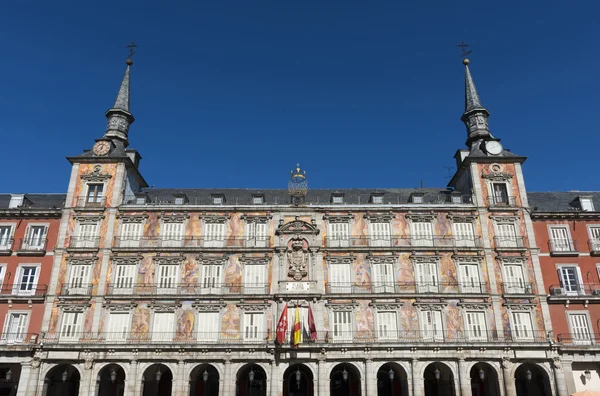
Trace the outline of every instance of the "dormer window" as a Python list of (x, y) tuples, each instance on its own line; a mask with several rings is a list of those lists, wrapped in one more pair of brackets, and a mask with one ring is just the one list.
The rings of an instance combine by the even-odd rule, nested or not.
[(458, 204), (462, 203), (462, 197), (460, 193), (452, 193), (451, 196), (451, 201), (452, 203), (456, 203)]
[(187, 201), (187, 200), (185, 195), (178, 195), (180, 196), (176, 196), (174, 202), (175, 205), (184, 205)]
[(224, 196), (220, 195), (213, 195), (212, 197), (212, 201), (214, 205), (220, 205), (224, 204), (225, 201)]
[(24, 195), (22, 194), (11, 194), (11, 196), (9, 204), (9, 209), (13, 208), (17, 208), (23, 205), (24, 201)]
[(259, 205), (264, 204), (264, 196), (262, 195), (254, 195), (252, 198), (252, 203), (256, 205)]
[(594, 207), (593, 202), (591, 197), (579, 197), (580, 204), (582, 212), (583, 211), (594, 211)]
[(420, 204), (424, 202), (424, 194), (422, 193), (413, 193), (411, 196), (411, 202), (414, 203)]
[(371, 197), (371, 202), (374, 204), (383, 204), (383, 194), (372, 194)]
[(331, 201), (334, 204), (343, 204), (344, 202), (344, 198), (343, 194), (332, 194)]
[(138, 205), (143, 205), (147, 203), (147, 201), (146, 197), (136, 197), (135, 202)]

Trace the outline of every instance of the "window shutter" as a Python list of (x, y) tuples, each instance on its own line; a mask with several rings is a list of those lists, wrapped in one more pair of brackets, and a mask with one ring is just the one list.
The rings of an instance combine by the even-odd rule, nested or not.
[(373, 246), (391, 246), (391, 239), (390, 224), (386, 222), (370, 222), (369, 225), (369, 229), (371, 244)]
[(522, 267), (521, 265), (504, 265), (504, 270), (506, 282), (504, 288), (507, 293), (521, 294), (525, 293), (525, 284)]
[(331, 223), (331, 221), (328, 225), (328, 245), (332, 247), (347, 247), (349, 244), (349, 224), (346, 222), (337, 222)]
[(468, 293), (477, 293), (481, 292), (481, 287), (479, 275), (479, 270), (477, 265), (467, 264), (460, 265), (462, 287), (461, 288), (462, 291)]
[(566, 227), (551, 227), (550, 230), (552, 246), (553, 250), (558, 251), (571, 251), (571, 245), (569, 237), (568, 230)]
[(497, 224), (498, 242), (499, 247), (516, 247), (517, 245), (516, 237), (516, 233), (514, 224)]
[(119, 340), (123, 341), (127, 339), (129, 327), (129, 313), (109, 313), (109, 322), (107, 338), (115, 341)]
[(467, 324), (467, 332), (468, 330), (467, 338), (471, 339), (476, 340), (486, 339), (487, 337), (484, 313), (482, 312), (467, 312), (466, 318)]
[(352, 332), (350, 311), (333, 311), (333, 334), (334, 340), (352, 340), (353, 336)]
[(397, 329), (397, 321), (395, 312), (378, 312), (377, 317), (378, 337), (381, 339), (394, 339), (398, 338)]
[(330, 292), (335, 293), (350, 293), (352, 289), (352, 284), (350, 270), (349, 265), (345, 264), (331, 264), (329, 267), (329, 276)]
[(372, 266), (375, 292), (394, 292), (394, 277), (393, 268), (392, 264), (375, 264)]
[(571, 334), (574, 340), (585, 343), (591, 340), (591, 335), (586, 314), (569, 314), (570, 323), (571, 327)]
[(61, 337), (65, 339), (69, 339), (73, 340), (78, 338), (81, 332), (81, 327), (80, 320), (83, 313), (77, 312), (63, 312), (63, 317), (61, 333)]
[(121, 246), (126, 247), (138, 247), (141, 238), (142, 230), (142, 223), (123, 223), (121, 230)]
[(200, 319), (198, 322), (198, 340), (205, 341), (218, 341), (218, 324), (220, 316), (219, 312), (201, 312), (200, 315)]
[(412, 237), (412, 241), (415, 246), (429, 246), (433, 245), (433, 235), (432, 224), (429, 222), (411, 222)]
[(86, 289), (89, 278), (90, 265), (72, 265), (71, 269), (68, 292), (71, 293), (84, 294), (88, 291)]
[(532, 327), (530, 314), (527, 312), (513, 312), (513, 320), (515, 332), (514, 333), (514, 337), (518, 339), (533, 339), (533, 331)]
[(263, 320), (264, 322), (264, 315), (261, 313), (244, 313), (244, 339), (251, 341), (259, 341), (265, 338), (263, 333), (264, 327)]
[(173, 337), (174, 327), (174, 313), (166, 312), (158, 312), (154, 314), (153, 335), (153, 340), (164, 341), (172, 341)]
[(159, 265), (159, 288), (163, 289), (162, 292), (171, 293), (176, 293), (179, 265)]
[[(118, 289), (130, 289), (134, 287), (135, 281), (135, 276), (137, 265), (116, 265), (116, 275), (115, 288)], [(125, 290), (121, 292), (126, 292)]]
[(443, 334), (442, 317), (441, 318), (442, 312), (440, 311), (421, 311), (421, 319), (423, 335), (423, 339), (434, 340), (443, 340), (444, 338)]
[(251, 264), (249, 265), (245, 265), (244, 270), (244, 288), (245, 293), (254, 294), (262, 294), (266, 293), (265, 269), (264, 265)]
[(457, 246), (463, 246), (467, 247), (470, 246), (474, 246), (474, 240), (475, 242), (474, 235), (473, 224), (465, 222), (460, 222), (456, 223), (453, 223), (453, 230), (455, 241)]

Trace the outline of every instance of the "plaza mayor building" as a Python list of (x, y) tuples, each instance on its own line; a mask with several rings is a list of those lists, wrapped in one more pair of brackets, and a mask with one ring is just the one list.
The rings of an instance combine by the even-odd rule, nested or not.
[[(10, 394), (44, 396), (326, 396), (375, 396), (565, 396), (574, 391), (574, 381), (564, 375), (593, 368), (594, 354), (566, 335), (574, 346), (568, 356), (590, 366), (565, 371), (550, 316), (562, 317), (567, 292), (554, 292), (549, 309), (549, 285), (545, 285), (522, 166), (526, 158), (505, 148), (488, 130), (488, 110), (482, 105), (465, 58), (465, 109), (461, 119), (466, 127), (466, 136), (456, 136), (456, 161), (456, 172), (446, 188), (422, 188), (310, 190), (310, 173), (293, 164), (286, 188), (278, 190), (226, 189), (149, 189), (140, 169), (140, 154), (130, 147), (129, 130), (135, 119), (130, 110), (130, 58), (114, 104), (107, 112), (107, 130), (89, 138), (92, 148), (69, 158), (72, 168), (57, 235), (38, 337), (30, 348), (32, 358), (19, 368), (18, 390)], [(22, 356), (21, 346), (7, 346), (3, 356)], [(577, 295), (578, 313), (585, 300)]]

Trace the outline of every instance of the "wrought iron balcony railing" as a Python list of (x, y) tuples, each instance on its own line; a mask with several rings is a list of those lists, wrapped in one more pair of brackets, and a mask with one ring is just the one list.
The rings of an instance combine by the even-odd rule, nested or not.
[(4, 332), (0, 337), (0, 345), (34, 345), (38, 343), (39, 337), (38, 333), (13, 332)]
[(14, 242), (14, 238), (10, 237), (11, 238), (0, 238), (0, 255), (5, 254), (11, 254), (12, 252)]
[(44, 253), (47, 247), (48, 239), (39, 237), (31, 237), (27, 238), (21, 238), (19, 242), (18, 253)]
[(545, 331), (533, 330), (527, 330), (511, 333), (506, 331), (500, 333), (494, 330), (481, 330), (436, 330), (414, 331), (396, 330), (374, 331), (339, 331), (333, 330), (325, 332), (318, 332), (317, 342), (346, 343), (365, 343), (378, 342), (409, 343), (438, 343), (449, 342), (469, 343), (514, 342), (544, 342), (549, 340)]
[(10, 284), (5, 284), (1, 285), (0, 290), (0, 297), (15, 296), (42, 297), (46, 297), (48, 289), (48, 285), (42, 284), (32, 285), (34, 284), (22, 282), (24, 283)]
[(153, 284), (135, 284), (131, 281), (124, 282), (119, 281), (115, 284), (109, 285), (107, 289), (107, 295), (116, 296), (129, 296), (133, 295), (140, 296), (165, 295), (183, 295), (187, 296), (192, 295), (236, 295), (240, 294), (257, 295), (265, 295), (269, 294), (269, 284), (238, 284), (228, 283), (220, 284), (214, 283), (202, 285), (192, 284), (159, 283)]
[(566, 239), (551, 239), (549, 242), (549, 249), (551, 254), (556, 255), (569, 255), (578, 254), (579, 250), (578, 251), (577, 240)]
[(526, 295), (531, 295), (535, 293), (534, 283), (524, 282), (505, 282), (501, 284), (502, 288), (503, 294)]
[(526, 246), (526, 241), (525, 237), (500, 237), (496, 236), (494, 239), (494, 245), (497, 250), (513, 250), (524, 249)]
[(558, 334), (557, 339), (558, 343), (568, 346), (572, 346), (583, 345), (587, 346), (594, 345), (600, 345), (600, 336), (594, 334), (590, 332), (585, 332), (580, 334), (564, 333)]
[(70, 236), (69, 239), (68, 247), (72, 249), (97, 249), (99, 246), (100, 237), (82, 236)]
[(79, 208), (93, 209), (96, 208), (101, 209), (105, 207), (106, 197), (102, 196), (80, 196), (76, 198), (76, 207)]
[(431, 293), (464, 294), (486, 294), (489, 293), (487, 283), (469, 282), (418, 282), (382, 283), (360, 284), (350, 282), (344, 283), (328, 282), (326, 285), (326, 292), (330, 294), (377, 294), (381, 293), (400, 294)]
[(516, 198), (513, 196), (489, 196), (488, 199), (489, 207), (495, 208), (502, 207), (516, 207)]
[(346, 248), (351, 247), (390, 247), (399, 248), (403, 247), (412, 248), (426, 248), (430, 247), (439, 248), (478, 248), (482, 246), (481, 237), (467, 237), (443, 236), (426, 237), (418, 236), (392, 236), (388, 237), (360, 236), (353, 236), (346, 238), (325, 237), (326, 246), (333, 248), (338, 247)]
[(79, 283), (67, 284), (62, 285), (60, 292), (61, 296), (87, 296), (91, 295), (93, 285), (86, 283), (81, 283), (77, 282)]
[(198, 332), (194, 331), (180, 332), (103, 332), (99, 334), (80, 332), (63, 332), (52, 334), (43, 334), (43, 342), (46, 344), (84, 344), (88, 345), (97, 344), (126, 344), (130, 345), (149, 344), (165, 344), (212, 345), (222, 344), (226, 345), (245, 344), (256, 344), (269, 343), (273, 342), (271, 332), (246, 331), (236, 331), (229, 332)]
[(178, 238), (156, 237), (139, 237), (117, 236), (114, 240), (114, 247), (124, 249), (129, 248), (133, 249), (144, 248), (222, 248), (229, 247), (233, 248), (237, 247), (242, 248), (266, 248), (271, 246), (271, 237), (232, 237), (222, 238), (200, 237), (184, 237)]
[(554, 284), (549, 287), (549, 293), (553, 298), (562, 297), (568, 298), (569, 297), (580, 296), (595, 297), (600, 298), (600, 284), (580, 284), (576, 283), (571, 285), (561, 284)]

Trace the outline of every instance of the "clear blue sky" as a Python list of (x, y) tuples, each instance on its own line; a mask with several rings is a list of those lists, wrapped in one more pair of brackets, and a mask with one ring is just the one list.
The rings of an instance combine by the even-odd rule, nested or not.
[(459, 118), (463, 112), (464, 72), (456, 45), (462, 40), (472, 45), (471, 70), (484, 105), (490, 110), (490, 131), (514, 152), (529, 157), (524, 168), (529, 191), (568, 190), (597, 190), (600, 93), (600, 3), (589, 1), (524, 1), (504, 2), (304, 0), (300, 1), (104, 1), (100, 2), (21, 0), (4, 3), (0, 15), (0, 41), (3, 55), (0, 64), (0, 102), (3, 170), (0, 183), (1, 192), (65, 192), (71, 167), (64, 157), (80, 153), (105, 133), (104, 112), (112, 105), (125, 68), (126, 44), (134, 40), (139, 44), (132, 70), (132, 111), (136, 119), (130, 130), (130, 146), (142, 153), (141, 171), (149, 183), (158, 187), (221, 187), (286, 188), (289, 171), (298, 160), (308, 173), (310, 188), (418, 187), (421, 179), (426, 187), (445, 186), (456, 149), (463, 148), (467, 133)]

